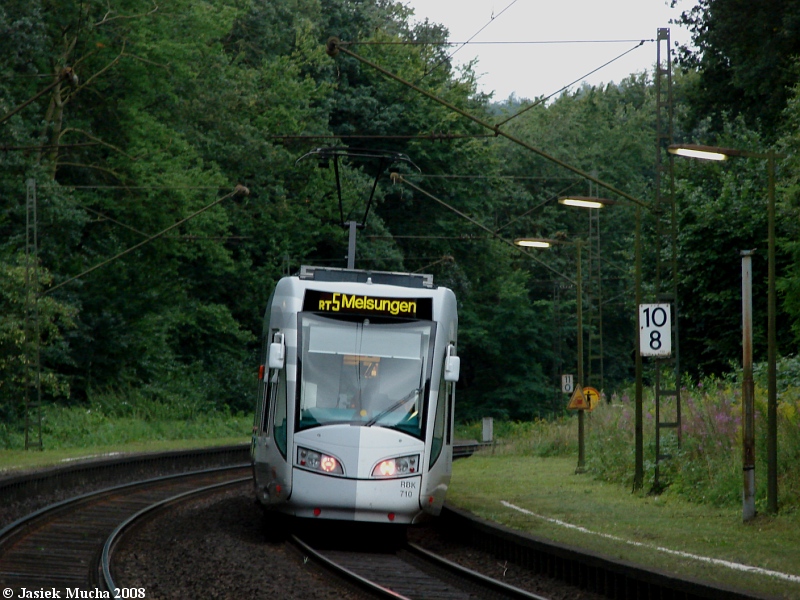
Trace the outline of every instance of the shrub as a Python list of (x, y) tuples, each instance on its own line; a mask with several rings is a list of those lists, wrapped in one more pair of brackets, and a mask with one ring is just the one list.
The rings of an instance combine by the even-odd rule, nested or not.
[[(742, 470), (741, 384), (734, 375), (723, 378), (708, 378), (694, 385), (684, 385), (681, 394), (682, 402), (681, 437), (665, 434), (661, 438), (662, 451), (673, 457), (659, 464), (659, 485), (691, 501), (730, 506), (741, 502), (743, 478)], [(598, 478), (632, 487), (635, 465), (635, 410), (632, 388), (611, 396), (611, 402), (602, 404), (586, 415), (585, 440), (587, 471)], [(800, 506), (800, 361), (792, 357), (780, 360), (778, 383), (778, 473), (779, 505), (784, 511)], [(544, 456), (577, 455), (578, 420), (571, 415), (526, 423), (495, 422), (496, 453)], [(767, 436), (767, 408), (765, 368), (759, 364), (755, 386), (756, 432), (756, 509), (762, 509), (766, 506)], [(655, 411), (653, 390), (646, 388), (643, 400), (644, 492), (653, 490), (655, 470)], [(464, 436), (480, 439), (480, 422), (463, 425), (460, 431)]]

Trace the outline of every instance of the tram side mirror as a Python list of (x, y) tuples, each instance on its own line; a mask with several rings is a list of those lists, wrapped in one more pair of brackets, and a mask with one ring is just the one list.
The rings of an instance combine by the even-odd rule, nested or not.
[(268, 357), (268, 365), (270, 369), (281, 369), (284, 367), (285, 351), (282, 334), (276, 334), (274, 338), (276, 341), (270, 343)]
[(444, 380), (448, 382), (457, 382), (460, 374), (460, 357), (453, 354), (455, 348), (451, 343), (447, 348), (447, 352), (445, 362)]

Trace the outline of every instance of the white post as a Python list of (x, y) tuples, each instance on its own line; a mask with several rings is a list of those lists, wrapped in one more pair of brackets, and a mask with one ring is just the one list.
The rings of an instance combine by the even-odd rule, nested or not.
[(741, 254), (742, 258), (742, 312), (743, 334), (743, 380), (742, 387), (743, 443), (743, 521), (747, 522), (755, 518), (755, 448), (753, 358), (752, 354), (753, 336), (752, 307), (752, 258), (753, 250), (742, 250)]
[(482, 423), (482, 440), (485, 444), (493, 441), (493, 417), (484, 417)]

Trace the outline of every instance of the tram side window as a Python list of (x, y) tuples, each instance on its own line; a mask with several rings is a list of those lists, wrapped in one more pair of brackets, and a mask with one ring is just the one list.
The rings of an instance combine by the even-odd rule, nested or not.
[(431, 455), (429, 465), (430, 469), (440, 456), (442, 450), (444, 441), (447, 417), (448, 393), (448, 388), (449, 384), (444, 380), (444, 367), (442, 367), (442, 375), (440, 379), (439, 391), (437, 397), (437, 401), (431, 445)]
[(267, 383), (259, 378), (258, 385), (258, 395), (255, 412), (253, 425), (255, 430), (260, 434), (264, 431), (266, 424), (266, 398), (267, 394), (265, 390)]
[(260, 399), (259, 404), (261, 409), (260, 416), (260, 431), (268, 433), (268, 424), (270, 413), (270, 408), (276, 395), (279, 375), (277, 370), (272, 370), (268, 372), (267, 378), (261, 382), (261, 388), (259, 393)]
[(266, 372), (264, 376), (263, 380), (259, 380), (258, 401), (256, 418), (258, 419), (255, 425), (257, 425), (260, 433), (264, 433), (269, 434), (269, 427), (268, 423), (270, 415), (270, 408), (275, 397), (278, 378), (278, 372), (268, 368), (270, 339), (274, 339), (277, 330), (273, 330), (269, 335), (264, 335), (262, 339), (262, 345), (261, 356), (263, 356), (264, 362), (261, 368), (266, 368)]
[[(259, 434), (263, 434), (266, 430), (270, 403), (270, 393), (269, 370), (267, 370), (262, 377), (258, 377), (257, 398), (254, 417), (254, 428)], [(267, 361), (268, 336), (265, 334), (262, 338), (262, 347), (261, 354), (264, 358), (264, 363)], [(267, 364), (262, 364), (260, 369), (265, 369)]]
[(284, 458), (286, 457), (287, 451), (287, 404), (286, 381), (285, 370), (280, 370), (277, 375), (277, 383), (275, 386), (275, 393), (273, 397), (274, 407), (274, 415), (273, 419), (274, 423), (273, 430), (275, 443)]

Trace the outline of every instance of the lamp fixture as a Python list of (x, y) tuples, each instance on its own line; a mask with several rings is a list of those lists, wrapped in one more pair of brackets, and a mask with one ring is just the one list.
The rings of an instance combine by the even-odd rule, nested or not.
[(729, 153), (722, 151), (725, 149), (708, 146), (696, 145), (670, 145), (667, 149), (670, 154), (687, 157), (708, 160), (722, 161), (727, 160)]
[(599, 209), (614, 203), (612, 200), (597, 197), (577, 196), (570, 196), (566, 197), (559, 197), (558, 202), (564, 205), (585, 208)]
[(548, 240), (532, 238), (518, 238), (514, 240), (514, 244), (518, 246), (525, 247), (544, 248), (548, 248), (552, 246), (552, 242)]

